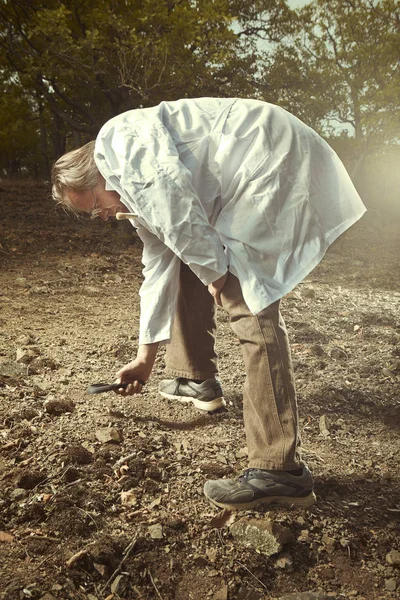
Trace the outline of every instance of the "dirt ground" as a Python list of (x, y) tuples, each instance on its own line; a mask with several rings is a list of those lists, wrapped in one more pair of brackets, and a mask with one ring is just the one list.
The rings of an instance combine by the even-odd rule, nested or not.
[[(305, 511), (263, 509), (220, 516), (201, 493), (205, 479), (239, 475), (246, 467), (246, 446), (241, 411), (241, 394), (244, 372), (240, 349), (223, 311), (218, 311), (220, 372), (228, 407), (211, 415), (164, 399), (156, 391), (163, 372), (163, 352), (159, 357), (152, 377), (142, 395), (125, 399), (112, 394), (86, 395), (88, 383), (113, 379), (116, 371), (134, 356), (137, 344), (141, 246), (129, 223), (107, 224), (74, 219), (53, 206), (46, 186), (2, 182), (0, 194), (0, 420), (0, 599), (71, 599), (255, 600), (280, 598), (294, 592), (316, 592), (315, 598), (387, 599), (400, 597), (399, 542), (400, 494), (399, 480), (400, 372), (400, 219), (372, 211), (336, 242), (318, 268), (283, 301), (283, 312), (289, 330), (296, 373), (304, 455), (314, 473), (318, 504)], [(259, 549), (244, 547), (231, 533), (228, 523), (243, 517), (272, 520), (290, 529), (294, 539), (279, 553), (267, 558)], [(112, 441), (100, 441), (101, 435), (111, 433)]]

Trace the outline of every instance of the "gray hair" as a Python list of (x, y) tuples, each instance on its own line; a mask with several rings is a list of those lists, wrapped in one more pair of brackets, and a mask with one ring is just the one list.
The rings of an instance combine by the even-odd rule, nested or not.
[(52, 196), (57, 203), (62, 204), (69, 208), (72, 208), (68, 195), (67, 190), (80, 191), (90, 190), (98, 184), (99, 172), (94, 159), (94, 153), (95, 141), (91, 141), (80, 148), (69, 152), (60, 157), (53, 165), (51, 174), (52, 188)]

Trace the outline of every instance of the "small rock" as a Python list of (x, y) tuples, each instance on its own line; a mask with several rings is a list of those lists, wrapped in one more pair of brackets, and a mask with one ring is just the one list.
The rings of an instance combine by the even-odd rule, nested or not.
[(29, 288), (31, 287), (26, 278), (24, 277), (16, 277), (14, 281), (15, 285), (16, 285), (19, 287), (25, 288)]
[(96, 431), (95, 435), (98, 441), (102, 443), (120, 443), (122, 440), (122, 431), (113, 427), (106, 427), (108, 428), (103, 428)]
[(386, 560), (390, 565), (399, 566), (400, 564), (400, 551), (393, 549), (386, 555)]
[(243, 585), (240, 588), (236, 597), (236, 600), (264, 600), (266, 596), (262, 593), (258, 592)]
[(22, 488), (16, 488), (11, 492), (10, 497), (12, 501), (18, 501), (23, 499), (26, 495), (26, 490)]
[(48, 593), (44, 594), (41, 598), (40, 596), (40, 600), (56, 600), (56, 599), (52, 594)]
[(163, 539), (163, 534), (162, 525), (160, 524), (155, 524), (148, 527), (148, 531), (152, 539)]
[(306, 530), (301, 530), (301, 531), (298, 537), (297, 536), (297, 541), (302, 542), (308, 542), (310, 538), (309, 537), (309, 530), (305, 529)]
[(302, 293), (303, 297), (311, 299), (316, 297), (316, 291), (314, 287), (310, 286), (310, 287), (302, 289)]
[(214, 600), (227, 600), (228, 598), (228, 586), (225, 584), (223, 584), (223, 585), (220, 589), (216, 591), (212, 598)]
[(397, 582), (395, 578), (391, 578), (385, 581), (385, 589), (390, 592), (394, 592), (397, 588)]
[(44, 405), (45, 411), (49, 414), (53, 415), (58, 416), (67, 412), (71, 412), (75, 409), (75, 405), (71, 400), (61, 399), (57, 399), (47, 401)]
[(270, 556), (279, 552), (284, 544), (293, 542), (295, 538), (292, 532), (287, 528), (282, 527), (280, 524), (274, 522), (269, 519), (249, 519), (244, 517), (230, 526), (230, 531), (233, 537), (240, 543), (247, 547), (253, 548), (266, 556)]
[(277, 568), (279, 568), (286, 571), (291, 571), (293, 568), (293, 560), (292, 556), (288, 553), (281, 553), (278, 557), (275, 564)]
[(29, 349), (29, 350), (21, 348), (18, 348), (16, 352), (16, 362), (19, 364), (28, 364), (38, 355), (33, 350)]
[(240, 449), (236, 452), (236, 458), (240, 459), (241, 458), (247, 458), (248, 454), (248, 448), (246, 447), (244, 447)]
[(329, 427), (329, 423), (328, 419), (326, 415), (321, 415), (321, 416), (319, 420), (319, 427), (321, 435), (322, 435), (326, 437), (330, 435)]
[(221, 454), (216, 454), (215, 459), (219, 462), (223, 464), (228, 464), (225, 456)]

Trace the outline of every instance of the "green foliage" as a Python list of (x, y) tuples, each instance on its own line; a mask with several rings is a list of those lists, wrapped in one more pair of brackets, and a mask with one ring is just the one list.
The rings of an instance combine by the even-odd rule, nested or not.
[(317, 0), (298, 11), (301, 29), (292, 38), (279, 45), (267, 58), (264, 76), (267, 86), (282, 104), (319, 129), (324, 129), (326, 134), (334, 135), (338, 124), (348, 127), (362, 147), (375, 147), (383, 143), (399, 141), (400, 90), (399, 49), (400, 45), (398, 4), (396, 0)]
[(300, 10), (291, 10), (285, 0), (99, 0), (0, 0), (0, 66), (2, 94), (0, 105), (0, 168), (9, 173), (23, 168), (46, 174), (51, 160), (69, 148), (93, 138), (106, 120), (123, 111), (183, 97), (216, 96), (258, 97), (283, 106), (327, 136), (338, 136), (338, 124), (348, 128), (354, 142), (344, 139), (340, 141), (355, 157), (379, 150), (399, 140), (399, 40), (397, 0), (315, 0)]

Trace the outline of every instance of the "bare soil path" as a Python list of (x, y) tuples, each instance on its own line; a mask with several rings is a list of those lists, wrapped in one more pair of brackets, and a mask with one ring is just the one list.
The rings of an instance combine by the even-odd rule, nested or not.
[[(245, 375), (240, 350), (223, 310), (218, 312), (220, 368), (228, 409), (211, 415), (160, 398), (156, 389), (163, 372), (162, 352), (143, 395), (126, 400), (109, 393), (91, 397), (84, 393), (89, 383), (108, 379), (136, 353), (138, 322), (137, 293), (141, 282), (140, 243), (126, 222), (113, 225), (77, 220), (54, 208), (46, 186), (2, 183), (0, 193), (0, 565), (0, 600), (73, 599), (254, 600), (280, 598), (294, 592), (313, 591), (323, 597), (375, 600), (400, 597), (399, 542), (400, 494), (399, 480), (400, 378), (400, 221), (372, 212), (339, 240), (311, 276), (283, 301), (283, 311), (290, 333), (297, 379), (304, 454), (315, 475), (318, 503), (308, 511), (262, 510), (237, 513), (234, 517), (270, 518), (291, 530), (295, 540), (271, 558), (239, 544), (225, 524), (212, 519), (219, 513), (208, 503), (201, 492), (205, 479), (238, 475), (246, 466), (246, 448), (241, 411), (241, 390)], [(99, 433), (113, 429), (114, 442), (98, 441)], [(131, 458), (113, 467), (127, 454)]]

